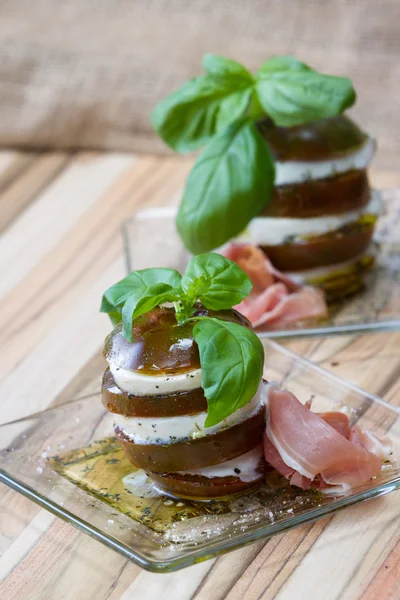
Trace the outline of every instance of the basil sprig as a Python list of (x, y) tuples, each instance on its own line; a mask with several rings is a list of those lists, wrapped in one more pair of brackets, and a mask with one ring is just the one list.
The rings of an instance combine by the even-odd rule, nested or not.
[(221, 56), (206, 54), (202, 60), (206, 73), (187, 82), (178, 90), (159, 103), (153, 111), (151, 119), (153, 127), (164, 141), (177, 152), (184, 153), (198, 149), (208, 143), (188, 177), (177, 221), (178, 230), (186, 247), (193, 253), (203, 252), (219, 246), (244, 229), (248, 223), (269, 202), (274, 182), (273, 159), (265, 142), (254, 125), (257, 120), (267, 117), (277, 126), (288, 127), (338, 115), (355, 102), (356, 94), (349, 79), (322, 74), (290, 56), (271, 57), (254, 75), (238, 62)]
[(259, 338), (249, 329), (237, 323), (206, 316), (196, 315), (196, 302), (200, 301), (205, 308), (215, 311), (230, 309), (250, 293), (252, 286), (250, 279), (237, 264), (218, 254), (210, 253), (196, 256), (191, 259), (183, 276), (171, 269), (147, 269), (134, 272), (104, 292), (100, 310), (110, 315), (114, 324), (122, 321), (122, 335), (131, 342), (133, 320), (163, 303), (171, 302), (175, 308), (178, 325), (195, 320), (193, 335), (199, 349), (202, 372), (202, 383), (208, 406), (207, 427), (215, 425), (249, 402), (256, 392), (261, 379), (264, 359), (264, 350)]
[(198, 300), (207, 308), (213, 310), (221, 310), (229, 308), (241, 302), (244, 298), (248, 296), (252, 288), (252, 284), (246, 273), (234, 262), (221, 255), (214, 253), (199, 255), (191, 259), (182, 278), (181, 283), (182, 289), (185, 295), (192, 304)]

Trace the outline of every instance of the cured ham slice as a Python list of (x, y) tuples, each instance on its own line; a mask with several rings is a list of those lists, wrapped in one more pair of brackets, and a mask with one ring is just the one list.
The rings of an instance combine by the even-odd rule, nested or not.
[(313, 318), (323, 318), (327, 317), (327, 308), (322, 291), (316, 288), (308, 286), (301, 288), (299, 291), (289, 294), (284, 284), (280, 283), (272, 284), (272, 285), (259, 295), (255, 295), (251, 294), (237, 306), (235, 308), (251, 321), (253, 327), (259, 327), (263, 325), (267, 325), (273, 327), (287, 325), (296, 323)]
[(289, 291), (296, 291), (300, 286), (275, 268), (265, 254), (258, 247), (248, 243), (231, 243), (225, 249), (223, 253), (229, 259), (235, 262), (247, 273), (253, 284), (253, 291), (257, 293), (263, 292), (266, 288), (276, 282), (280, 282), (284, 283)]
[(343, 436), (348, 439), (350, 438), (351, 431), (349, 419), (347, 415), (338, 411), (331, 411), (329, 412), (321, 413), (317, 413), (321, 418)]
[(311, 486), (321, 489), (328, 493), (342, 493), (367, 481), (380, 473), (383, 461), (388, 455), (390, 444), (370, 432), (363, 432), (357, 427), (350, 428), (347, 415), (331, 412), (318, 415), (305, 406), (291, 393), (271, 386), (268, 393), (268, 411), (267, 424), (264, 442), (265, 460), (294, 485), (306, 489)]
[(363, 447), (377, 456), (382, 461), (388, 460), (392, 452), (392, 446), (388, 438), (382, 438), (373, 432), (368, 430), (362, 431), (358, 425), (351, 428), (349, 438), (353, 443)]
[(291, 484), (304, 489), (309, 489), (311, 486), (312, 480), (300, 474), (295, 468), (288, 466), (282, 458), (279, 452), (265, 434), (264, 439), (264, 456), (266, 461), (283, 476), (290, 481)]
[(260, 249), (250, 244), (229, 244), (224, 253), (226, 257), (236, 262), (249, 276), (253, 284), (253, 289), (249, 296), (239, 304), (235, 308), (251, 321), (254, 327), (265, 325), (273, 327), (291, 324), (311, 318), (322, 318), (327, 316), (327, 309), (322, 290), (309, 286), (301, 287), (276, 269)]

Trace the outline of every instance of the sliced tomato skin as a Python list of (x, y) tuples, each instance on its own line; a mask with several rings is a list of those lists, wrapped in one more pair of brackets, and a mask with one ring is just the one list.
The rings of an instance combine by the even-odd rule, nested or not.
[(121, 430), (116, 427), (115, 434), (127, 457), (134, 466), (155, 473), (168, 473), (203, 468), (230, 460), (248, 452), (261, 443), (263, 432), (265, 428), (265, 409), (263, 405), (258, 412), (247, 419), (231, 427), (210, 435), (194, 439), (180, 441), (168, 444), (137, 444), (125, 436)]
[(365, 143), (368, 137), (351, 119), (344, 115), (319, 120), (292, 127), (277, 127), (268, 119), (263, 119), (256, 125), (262, 136), (268, 143), (275, 160), (282, 161), (296, 160), (301, 161), (317, 161), (340, 157), (356, 150)]
[(137, 396), (124, 392), (116, 385), (111, 372), (108, 368), (104, 374), (102, 384), (102, 403), (109, 412), (129, 417), (153, 417), (160, 418), (195, 414), (200, 412), (207, 411), (207, 401), (204, 395), (204, 390), (199, 388), (186, 392), (180, 392), (168, 395), (146, 396)]
[(265, 477), (264, 473), (260, 471), (260, 477), (250, 482), (243, 482), (237, 477), (232, 476), (223, 478), (219, 477), (210, 478), (193, 475), (186, 475), (174, 473), (162, 474), (147, 472), (148, 476), (154, 481), (159, 489), (175, 496), (187, 499), (201, 499), (205, 500), (209, 499), (226, 497), (232, 495), (241, 493), (250, 489), (254, 489), (261, 485)]
[(367, 173), (363, 171), (352, 171), (332, 177), (275, 187), (270, 201), (261, 213), (260, 217), (301, 218), (311, 218), (329, 215), (335, 215), (362, 208), (368, 203), (370, 196), (370, 190)]
[[(193, 336), (194, 322), (178, 325), (174, 308), (158, 307), (133, 321), (133, 342), (127, 341), (122, 335), (122, 325), (118, 324), (106, 339), (103, 354), (108, 363), (130, 370), (137, 371), (144, 375), (172, 375), (200, 368), (200, 358), (198, 348)], [(208, 310), (196, 303), (194, 315), (205, 316), (215, 316), (221, 319), (239, 323), (245, 326), (250, 326), (249, 321), (234, 309), (217, 311)]]
[(347, 261), (361, 255), (368, 247), (372, 239), (374, 228), (374, 223), (358, 231), (343, 233), (339, 230), (307, 240), (297, 240), (293, 242), (277, 245), (264, 245), (259, 247), (268, 257), (276, 268), (283, 271), (297, 271), (306, 270), (318, 267), (328, 266), (333, 264)]
[(106, 339), (104, 351), (104, 355), (109, 364), (150, 375), (182, 373), (189, 370), (200, 368), (200, 360), (197, 346), (193, 338), (193, 324), (177, 325), (175, 311), (169, 308), (157, 307), (133, 321), (133, 342), (127, 341), (122, 335), (122, 327), (120, 323)]

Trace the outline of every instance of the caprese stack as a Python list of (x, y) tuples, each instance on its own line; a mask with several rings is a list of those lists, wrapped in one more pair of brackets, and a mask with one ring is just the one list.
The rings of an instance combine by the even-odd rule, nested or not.
[(380, 195), (371, 189), (368, 181), (367, 168), (375, 152), (375, 141), (361, 130), (354, 122), (344, 115), (339, 116), (321, 120), (294, 127), (277, 127), (270, 121), (266, 120), (259, 124), (259, 130), (271, 149), (275, 162), (275, 184), (272, 197), (261, 214), (251, 221), (239, 240), (248, 241), (262, 249), (275, 267), (286, 274), (297, 283), (317, 285), (323, 288), (329, 298), (355, 291), (362, 283), (363, 274), (373, 264), (375, 251), (372, 242), (375, 223), (382, 210)]
[[(211, 498), (240, 492), (262, 482), (264, 475), (262, 438), (265, 427), (265, 408), (263, 402), (267, 385), (260, 379), (258, 389), (252, 400), (212, 427), (204, 427), (207, 416), (207, 403), (202, 386), (202, 373), (198, 347), (193, 338), (193, 322), (178, 326), (174, 309), (160, 306), (133, 321), (133, 342), (128, 341), (121, 335), (121, 325), (117, 326), (105, 341), (105, 357), (109, 365), (103, 377), (103, 404), (114, 416), (115, 433), (126, 454), (135, 467), (145, 470), (160, 489), (179, 497), (198, 498)], [(236, 310), (213, 312), (215, 316), (247, 327), (248, 323)], [(200, 308), (196, 314), (209, 315), (209, 311)]]

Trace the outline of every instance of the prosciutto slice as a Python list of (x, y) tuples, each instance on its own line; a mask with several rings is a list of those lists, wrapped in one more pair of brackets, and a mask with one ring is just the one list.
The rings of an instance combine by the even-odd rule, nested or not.
[(332, 412), (319, 414), (314, 413), (305, 406), (291, 393), (271, 386), (268, 393), (267, 425), (264, 440), (265, 460), (293, 484), (305, 490), (312, 486), (321, 489), (326, 493), (342, 493), (367, 481), (380, 473), (383, 461), (390, 454), (390, 443), (386, 440), (382, 440), (370, 432), (362, 432), (357, 426), (351, 429), (346, 414)]
[(231, 243), (224, 249), (224, 255), (229, 259), (235, 262), (247, 273), (253, 284), (253, 291), (260, 293), (275, 282), (280, 282), (284, 283), (289, 291), (296, 291), (300, 286), (275, 268), (265, 254), (257, 247), (248, 243)]
[(338, 411), (331, 411), (329, 412), (321, 413), (317, 413), (322, 419), (332, 427), (339, 433), (347, 439), (350, 439), (351, 431), (349, 419), (347, 415)]
[(322, 290), (309, 286), (301, 287), (276, 269), (260, 249), (250, 244), (230, 244), (224, 251), (225, 256), (234, 261), (248, 274), (253, 284), (253, 289), (249, 296), (238, 305), (234, 307), (252, 322), (253, 327), (264, 325), (271, 327), (286, 325), (312, 318), (322, 318), (327, 316), (327, 309)]
[(373, 432), (368, 430), (363, 431), (357, 425), (350, 429), (349, 439), (354, 443), (365, 448), (377, 456), (383, 461), (388, 460), (392, 452), (392, 446), (388, 438), (382, 438)]

